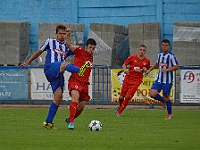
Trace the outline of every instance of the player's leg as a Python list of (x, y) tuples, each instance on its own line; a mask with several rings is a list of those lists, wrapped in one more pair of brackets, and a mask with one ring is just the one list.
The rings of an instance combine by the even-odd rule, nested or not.
[(79, 67), (75, 66), (74, 65), (69, 63), (70, 62), (63, 62), (60, 66), (60, 73), (64, 73), (66, 69), (68, 72), (73, 72), (71, 73), (75, 72), (73, 73), (78, 73), (80, 69)]
[(54, 93), (54, 99), (52, 103), (50, 105), (47, 117), (46, 116), (46, 120), (43, 124), (44, 127), (50, 129), (54, 128), (53, 123), (52, 123), (57, 111), (59, 106), (62, 101), (62, 88), (60, 87), (58, 87)]
[[(119, 96), (118, 103), (118, 105), (115, 109), (115, 113), (119, 110), (121, 106), (123, 101), (124, 101), (125, 96)], [(120, 95), (121, 95), (121, 94), (120, 93)]]
[(121, 105), (116, 113), (116, 116), (119, 117), (124, 109), (125, 109), (128, 104), (130, 99), (132, 98), (126, 96), (125, 97)]
[[(77, 107), (78, 109), (77, 108), (74, 116), (74, 119), (78, 117), (82, 112), (84, 110), (86, 101), (82, 101), (80, 102), (79, 102)], [(65, 121), (69, 124), (70, 122), (70, 118), (67, 117)]]
[(129, 87), (127, 87), (128, 90), (124, 99), (120, 107), (119, 108), (119, 109), (116, 113), (116, 115), (117, 117), (121, 115), (121, 114), (128, 104), (131, 99), (134, 95), (139, 85), (137, 84), (135, 85), (129, 85)]
[(79, 91), (77, 90), (72, 90), (71, 89), (70, 94), (72, 98), (72, 102), (70, 103), (69, 110), (69, 123), (68, 128), (70, 129), (74, 129), (74, 121), (76, 112), (78, 109), (79, 95)]
[(81, 114), (85, 107), (86, 101), (82, 101), (78, 103), (78, 108), (75, 114), (74, 118), (76, 118)]
[[(74, 116), (74, 120), (76, 118), (81, 114), (85, 107), (86, 101), (82, 101), (80, 102), (79, 102), (77, 107), (78, 109), (77, 108)], [(70, 122), (69, 117), (67, 117), (65, 121), (69, 124)]]
[(158, 93), (161, 91), (162, 87), (161, 83), (159, 83), (156, 81), (155, 81), (152, 86), (149, 93), (150, 97), (155, 99), (159, 101), (161, 101), (161, 103), (165, 103), (165, 102), (164, 98)]
[(89, 68), (91, 65), (89, 61), (87, 61), (84, 65), (80, 67), (74, 66), (75, 65), (68, 63), (70, 62), (63, 62), (60, 67), (60, 73), (64, 73), (65, 70), (69, 71), (67, 72), (77, 73), (80, 75), (78, 76), (83, 76), (87, 68)]
[[(77, 108), (74, 116), (74, 120), (76, 118), (81, 114), (85, 107), (86, 102), (90, 100), (91, 99), (89, 95), (88, 94), (88, 85), (79, 85), (79, 98)], [(70, 122), (70, 118), (66, 118), (66, 122), (68, 123)]]
[(167, 115), (165, 119), (167, 120), (171, 119), (173, 115), (172, 114), (172, 103), (169, 96), (170, 96), (170, 92), (172, 85), (173, 84), (165, 84), (163, 87), (163, 97), (166, 102), (167, 110)]
[(121, 105), (124, 100), (126, 94), (129, 88), (129, 84), (124, 82), (122, 85), (121, 90), (121, 91), (118, 101), (118, 105), (116, 109), (115, 108), (115, 113), (120, 109)]
[(54, 117), (57, 111), (58, 107), (62, 101), (62, 95), (64, 84), (64, 78), (63, 74), (62, 74), (58, 76), (59, 72), (60, 63), (54, 63), (51, 65), (46, 67), (45, 70), (45, 74), (48, 81), (52, 81), (50, 82), (52, 89), (52, 90), (54, 94), (54, 99), (52, 103), (50, 105), (48, 113), (46, 120), (43, 124), (43, 126), (49, 129), (52, 129), (54, 127), (52, 122), (53, 122)]

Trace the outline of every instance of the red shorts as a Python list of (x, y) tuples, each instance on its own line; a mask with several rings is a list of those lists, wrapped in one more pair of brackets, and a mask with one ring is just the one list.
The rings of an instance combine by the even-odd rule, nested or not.
[(121, 97), (125, 97), (126, 95), (126, 97), (131, 99), (134, 95), (140, 84), (130, 84), (126, 82), (124, 82), (122, 86), (120, 95)]
[(68, 87), (70, 96), (71, 96), (71, 90), (78, 90), (79, 92), (79, 97), (80, 95), (79, 100), (80, 101), (88, 101), (90, 100), (90, 96), (88, 94), (88, 84), (84, 83), (82, 83), (82, 82), (72, 78), (70, 78), (68, 83)]

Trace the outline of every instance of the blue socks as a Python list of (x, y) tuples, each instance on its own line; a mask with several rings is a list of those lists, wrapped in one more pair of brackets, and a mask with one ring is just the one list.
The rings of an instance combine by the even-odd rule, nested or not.
[(55, 103), (52, 102), (49, 108), (49, 110), (46, 120), (47, 123), (52, 123), (52, 122), (57, 111), (58, 107)]
[[(169, 99), (166, 103), (167, 109), (168, 114), (172, 114), (172, 103)], [(163, 96), (162, 98), (159, 94), (155, 94), (157, 95), (153, 98), (162, 102), (164, 102)]]
[(159, 95), (161, 94), (155, 94), (157, 95), (153, 98), (162, 102), (164, 102), (164, 100), (162, 96)]
[(79, 72), (80, 68), (76, 66), (75, 66), (72, 64), (68, 64), (66, 67), (66, 69), (68, 72), (77, 73)]
[(168, 114), (172, 114), (172, 103), (169, 99), (166, 103), (167, 107)]

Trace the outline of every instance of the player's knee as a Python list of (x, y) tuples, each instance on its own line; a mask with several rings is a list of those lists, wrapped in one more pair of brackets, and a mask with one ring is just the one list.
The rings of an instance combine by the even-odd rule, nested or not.
[(164, 101), (166, 102), (170, 99), (169, 96), (163, 96)]
[(157, 92), (152, 90), (150, 90), (149, 95), (152, 99), (153, 98), (156, 96)]
[(125, 98), (123, 96), (119, 96), (119, 99), (123, 100)]
[(129, 102), (132, 97), (133, 96), (125, 96), (124, 101), (125, 101)]
[(64, 73), (66, 69), (66, 67), (68, 64), (72, 64), (69, 62), (63, 62), (60, 67), (60, 73)]

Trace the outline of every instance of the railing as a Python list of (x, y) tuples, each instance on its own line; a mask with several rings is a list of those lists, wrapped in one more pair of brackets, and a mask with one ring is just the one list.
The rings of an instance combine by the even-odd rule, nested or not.
[[(117, 68), (115, 69), (121, 69), (121, 66), (93, 66), (92, 73), (92, 101), (97, 102), (111, 102), (112, 100), (112, 81), (111, 69)], [(199, 88), (200, 82), (200, 68), (199, 66), (195, 67), (191, 66), (181, 66), (180, 69), (176, 75), (175, 73), (176, 77), (174, 83), (176, 86), (174, 90), (175, 92), (174, 102), (180, 102), (179, 99), (179, 94), (181, 94), (180, 82), (184, 83), (183, 82), (183, 79), (180, 80), (179, 73), (182, 70), (188, 70), (195, 73), (194, 74), (196, 79), (198, 78), (196, 85), (198, 89)], [(2, 92), (3, 87), (2, 83), (4, 82), (2, 76), (4, 74), (5, 70), (14, 69), (14, 71), (18, 72), (20, 68), (19, 66), (0, 66), (0, 96), (0, 100), (4, 100), (1, 96), (3, 94), (5, 94), (5, 92)], [(31, 83), (30, 78), (30, 71), (28, 74), (28, 81), (23, 81), (24, 86), (23, 89), (28, 88), (28, 91), (29, 89), (27, 96), (22, 100), (32, 100), (30, 97), (30, 87)], [(26, 66), (25, 69), (38, 68), (44, 68), (41, 66)], [(20, 94), (23, 90), (19, 87), (18, 89), (14, 89), (14, 90), (18, 90)], [(16, 99), (7, 99), (10, 100), (18, 100)], [(188, 77), (188, 80), (191, 78), (187, 76), (185, 77)], [(200, 90), (195, 92), (197, 92), (197, 95)], [(183, 78), (183, 74), (182, 73), (182, 79)], [(16, 78), (14, 75), (13, 78)], [(192, 70), (196, 70), (196, 72), (194, 71)], [(192, 99), (191, 102), (193, 102)], [(10, 87), (13, 88), (15, 87)], [(28, 83), (28, 87), (27, 85)]]

